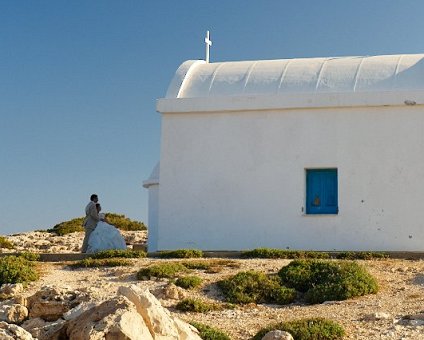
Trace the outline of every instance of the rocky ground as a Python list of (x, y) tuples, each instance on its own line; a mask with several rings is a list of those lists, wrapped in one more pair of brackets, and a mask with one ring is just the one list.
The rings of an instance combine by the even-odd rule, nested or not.
[[(158, 299), (163, 307), (169, 310), (172, 316), (187, 321), (198, 321), (218, 328), (226, 332), (233, 339), (248, 339), (264, 326), (279, 321), (293, 320), (308, 317), (324, 317), (338, 322), (346, 329), (346, 339), (424, 339), (424, 260), (395, 260), (395, 259), (360, 261), (378, 280), (380, 287), (380, 293), (340, 302), (327, 302), (317, 305), (290, 304), (285, 306), (252, 304), (235, 308), (205, 313), (180, 313), (173, 308), (182, 297), (196, 297), (209, 301), (218, 301), (222, 299), (214, 283), (223, 278), (239, 271), (252, 269), (270, 273), (276, 272), (283, 266), (288, 264), (290, 260), (249, 260), (235, 259), (231, 266), (222, 266), (220, 271), (212, 273), (196, 270), (192, 273), (203, 278), (204, 284), (200, 290), (187, 291), (168, 284), (167, 280), (137, 281), (136, 272), (141, 268), (155, 262), (166, 261), (159, 259), (134, 259), (132, 267), (103, 268), (95, 269), (71, 269), (67, 263), (40, 263), (41, 279), (29, 285), (20, 295), (27, 298), (43, 290), (46, 285), (62, 291), (80, 292), (87, 295), (90, 302), (98, 304), (103, 301), (107, 301), (118, 295), (118, 289), (135, 285), (140, 288), (148, 288)], [(8, 236), (9, 240), (16, 244), (18, 250), (40, 252), (77, 252), (82, 239), (82, 233), (61, 237), (56, 237), (34, 232), (18, 235)], [(125, 235), (126, 239), (136, 243), (145, 242), (145, 235)], [(210, 258), (201, 261), (211, 261)]]
[[(53, 233), (42, 232), (34, 231), (35, 232), (30, 232), (11, 235), (6, 236), (8, 240), (12, 242), (16, 247), (11, 251), (20, 252), (49, 253), (79, 253), (84, 235), (83, 232), (70, 233), (63, 236), (58, 236)], [(147, 240), (147, 231), (121, 231), (121, 233), (125, 239), (126, 243), (130, 245), (137, 244), (145, 244)], [(5, 252), (9, 252), (11, 250), (1, 249)]]

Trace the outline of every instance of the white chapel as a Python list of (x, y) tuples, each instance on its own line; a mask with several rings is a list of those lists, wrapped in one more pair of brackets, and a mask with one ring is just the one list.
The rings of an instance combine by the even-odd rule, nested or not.
[(223, 62), (186, 61), (178, 69), (168, 88), (165, 98), (159, 99), (156, 106), (162, 120), (160, 163), (144, 185), (149, 191), (149, 251), (189, 248), (208, 250), (239, 250), (267, 247), (286, 249), (321, 250), (424, 251), (424, 158), (424, 54), (396, 55)]

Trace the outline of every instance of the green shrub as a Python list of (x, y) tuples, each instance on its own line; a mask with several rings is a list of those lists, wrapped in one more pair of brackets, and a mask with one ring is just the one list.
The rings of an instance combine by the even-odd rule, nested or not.
[(6, 237), (2, 236), (0, 236), (0, 248), (11, 249), (15, 248), (14, 247), (13, 243), (9, 241)]
[(291, 303), (295, 300), (296, 296), (297, 295), (295, 290), (291, 288), (288, 288), (284, 286), (276, 286), (276, 287), (272, 289), (269, 293), (269, 302), (274, 302), (280, 305), (290, 304)]
[(353, 260), (362, 260), (381, 259), (385, 259), (390, 257), (390, 255), (386, 253), (382, 252), (363, 252), (365, 251), (358, 252), (349, 251), (345, 252), (337, 253), (336, 258), (340, 259)]
[(158, 257), (163, 258), (199, 258), (203, 257), (203, 253), (201, 250), (191, 249), (179, 249), (177, 250), (167, 251), (163, 251), (158, 253)]
[(108, 222), (116, 227), (121, 230), (126, 231), (138, 231), (147, 230), (147, 228), (144, 224), (143, 222), (142, 222), (131, 220), (124, 215), (121, 215), (113, 213), (106, 213), (105, 216)]
[(208, 261), (188, 261), (186, 262), (182, 262), (182, 263), (185, 267), (189, 269), (206, 270), (210, 269), (213, 265), (212, 262)]
[(344, 328), (334, 321), (319, 318), (315, 318), (311, 319), (304, 319), (286, 322), (278, 323), (261, 329), (251, 340), (261, 340), (267, 332), (274, 330), (279, 330), (289, 332), (293, 336), (294, 340), (335, 340), (342, 339), (345, 334)]
[(185, 312), (192, 312), (205, 313), (214, 310), (218, 310), (222, 308), (217, 304), (210, 303), (194, 298), (188, 298), (180, 301), (175, 307), (177, 310)]
[(220, 330), (198, 322), (190, 322), (190, 324), (196, 328), (199, 332), (199, 336), (204, 340), (230, 340), (230, 337), (226, 334)]
[(289, 259), (310, 258), (314, 258), (325, 259), (330, 257), (328, 253), (324, 252), (308, 251), (302, 251), (290, 250), (267, 248), (257, 248), (252, 250), (242, 252), (241, 257), (244, 258), (256, 258), (279, 259)]
[(175, 283), (176, 285), (185, 289), (193, 289), (201, 285), (202, 284), (202, 280), (200, 277), (196, 276), (184, 276), (186, 277), (181, 277), (177, 279)]
[(216, 260), (194, 261), (186, 261), (181, 263), (189, 269), (205, 270), (207, 274), (208, 273), (216, 273), (221, 271), (223, 267), (238, 268), (240, 267), (240, 263), (237, 262), (233, 260), (223, 259), (214, 259)]
[(7, 283), (24, 283), (37, 280), (39, 276), (36, 269), (35, 264), (29, 261), (22, 257), (16, 256), (8, 256), (0, 258), (0, 285)]
[(29, 261), (40, 261), (40, 254), (28, 252), (24, 252), (17, 255)]
[(297, 290), (301, 292), (305, 292), (309, 290), (312, 286), (319, 283), (319, 277), (315, 277), (315, 273), (320, 273), (322, 277), (322, 272), (328, 268), (333, 268), (333, 266), (326, 262), (317, 262), (309, 260), (295, 260), (288, 265), (284, 267), (280, 270), (278, 274), (282, 281), (282, 283)]
[(109, 267), (128, 266), (132, 266), (133, 264), (130, 260), (119, 258), (112, 258), (98, 259), (90, 258), (91, 257), (78, 261), (70, 265), (71, 267), (78, 268), (82, 268), (103, 267)]
[(233, 276), (224, 280), (218, 282), (218, 286), (221, 290), (228, 302), (244, 304), (253, 302), (257, 303), (270, 302), (287, 303), (292, 302), (296, 296), (295, 290), (280, 286), (278, 281), (269, 277), (263, 273), (252, 271), (248, 271), (246, 272), (240, 272)]
[(306, 293), (304, 298), (311, 303), (319, 303), (331, 300), (343, 300), (358, 296), (374, 293), (378, 292), (378, 285), (376, 280), (367, 272), (365, 268), (354, 262), (346, 261), (327, 262), (315, 260), (295, 260), (288, 265), (282, 268), (278, 273), (283, 284), (287, 286)]
[(114, 249), (116, 250), (107, 250), (98, 252), (91, 255), (90, 254), (90, 258), (102, 259), (105, 258), (142, 258), (146, 257), (146, 253), (142, 251), (126, 250), (120, 250)]
[(221, 266), (213, 266), (211, 267), (207, 270), (204, 272), (208, 274), (213, 274), (220, 273), (223, 269), (223, 267)]
[[(129, 231), (133, 231), (146, 230), (146, 226), (141, 222), (137, 221), (133, 221), (129, 219), (124, 215), (120, 215), (112, 213), (106, 213), (105, 215), (108, 222), (121, 230)], [(83, 225), (84, 217), (80, 217), (68, 221), (62, 222), (56, 225), (52, 228), (47, 230), (48, 232), (58, 234), (56, 235), (62, 236), (71, 233), (84, 231)]]
[(141, 280), (146, 277), (149, 278), (153, 277), (162, 278), (171, 278), (175, 277), (177, 273), (189, 271), (184, 265), (176, 262), (175, 263), (171, 262), (172, 263), (162, 263), (148, 267), (140, 269), (137, 274), (137, 280)]
[(218, 260), (213, 260), (211, 261), (212, 267), (215, 266), (222, 266), (232, 268), (240, 268), (241, 266), (242, 265), (238, 262), (233, 260), (225, 259), (216, 259)]
[(50, 233), (54, 233), (60, 236), (75, 232), (80, 232), (85, 230), (82, 226), (84, 218), (80, 217), (81, 218), (76, 218), (69, 221), (62, 222), (58, 224), (56, 224), (53, 228), (46, 230)]

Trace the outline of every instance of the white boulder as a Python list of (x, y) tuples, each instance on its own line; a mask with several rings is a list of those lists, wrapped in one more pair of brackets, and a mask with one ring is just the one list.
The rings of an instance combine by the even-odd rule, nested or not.
[(117, 292), (130, 300), (136, 306), (137, 312), (141, 315), (155, 340), (169, 340), (173, 339), (180, 340), (201, 340), (197, 333), (196, 329), (188, 324), (171, 316), (170, 312), (161, 306), (160, 302), (156, 299), (154, 295), (150, 293), (148, 289), (143, 289), (135, 285), (131, 285), (130, 287), (120, 286)]
[(18, 283), (14, 284), (5, 284), (1, 285), (0, 290), (0, 294), (3, 294), (13, 296), (17, 295), (19, 293), (23, 292), (23, 287), (22, 283)]
[(69, 339), (88, 340), (112, 339), (117, 340), (154, 340), (151, 335), (141, 316), (137, 312), (134, 305), (130, 301), (124, 297), (119, 297), (108, 300), (84, 312), (76, 318), (66, 322), (61, 329), (50, 335), (50, 339), (69, 338)]
[(285, 331), (278, 330), (274, 330), (269, 332), (260, 340), (293, 340), (293, 338), (291, 334)]
[(13, 324), (9, 324), (5, 322), (1, 321), (0, 324), (0, 339), (5, 340), (13, 340), (17, 339), (22, 340), (34, 340), (33, 336), (28, 332), (24, 329), (18, 326)]
[(82, 302), (88, 300), (88, 294), (78, 291), (74, 291), (68, 288), (63, 288), (52, 286), (46, 286), (27, 299), (27, 303), (29, 311), (29, 318), (35, 318), (39, 317), (47, 321), (54, 321), (62, 317), (62, 315), (78, 305)]
[(7, 305), (9, 304), (5, 304), (0, 306), (0, 321), (4, 321), (8, 323), (19, 324), (23, 322), (28, 316), (28, 309), (24, 306), (19, 304), (15, 304)]

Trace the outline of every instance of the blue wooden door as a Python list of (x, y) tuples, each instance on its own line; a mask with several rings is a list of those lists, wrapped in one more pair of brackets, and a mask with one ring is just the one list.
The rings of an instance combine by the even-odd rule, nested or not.
[(306, 196), (306, 214), (338, 214), (338, 198), (337, 175), (337, 169), (309, 169), (306, 173), (306, 183), (307, 187)]

